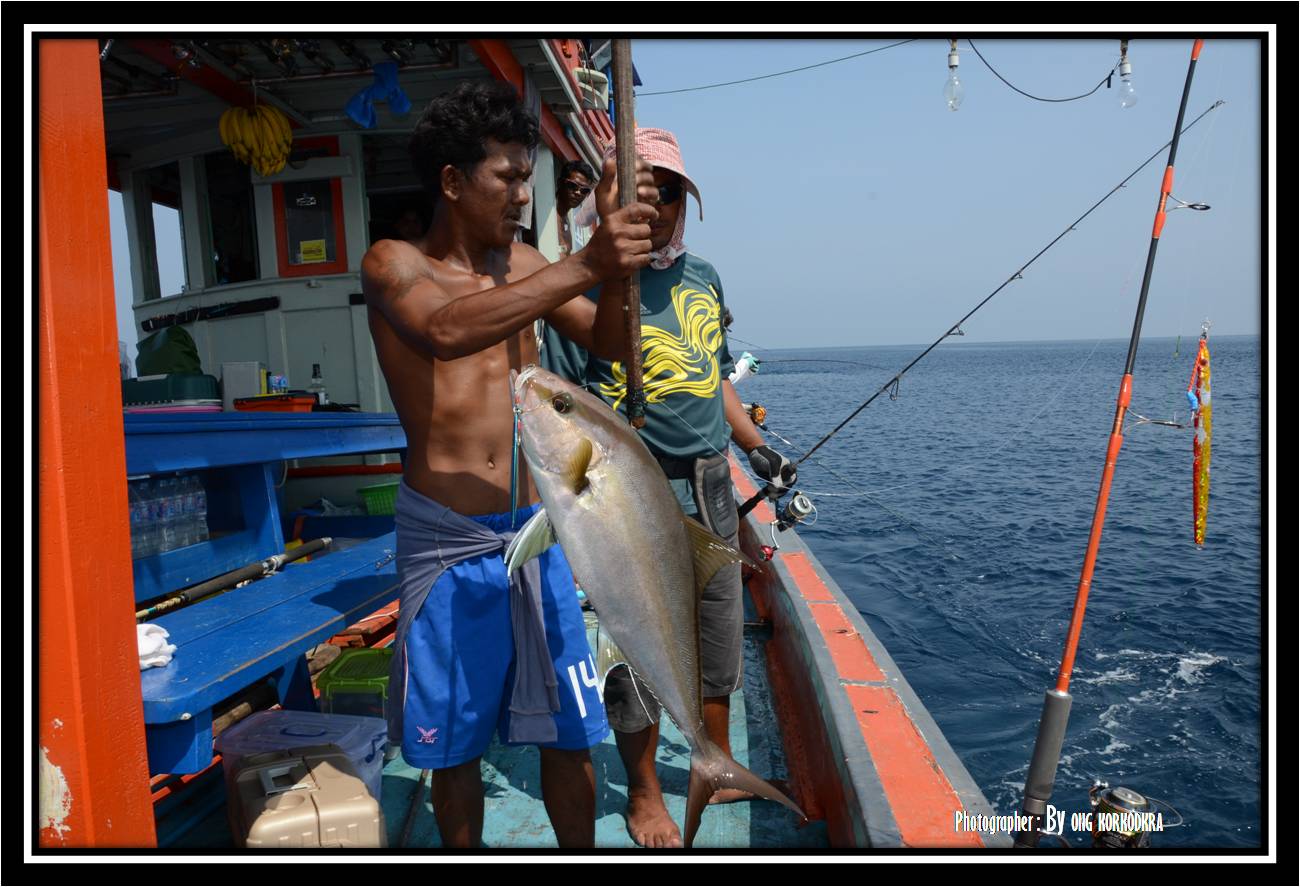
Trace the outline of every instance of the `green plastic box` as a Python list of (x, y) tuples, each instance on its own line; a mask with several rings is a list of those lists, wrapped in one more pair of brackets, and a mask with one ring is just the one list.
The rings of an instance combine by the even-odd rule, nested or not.
[(383, 718), (387, 717), (389, 669), (394, 651), (392, 647), (382, 648), (366, 648), (346, 650), (318, 676), (316, 685), (320, 693), (319, 704), (321, 711), (328, 714), (344, 714)]

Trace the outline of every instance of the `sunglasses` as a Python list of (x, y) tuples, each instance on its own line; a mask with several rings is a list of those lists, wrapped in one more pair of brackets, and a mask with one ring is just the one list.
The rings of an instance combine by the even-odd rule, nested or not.
[(592, 189), (591, 187), (585, 187), (571, 181), (565, 181), (563, 184), (566, 189), (583, 197), (590, 193)]
[(682, 185), (678, 183), (667, 185), (657, 187), (658, 195), (658, 205), (671, 205), (681, 198), (683, 191)]

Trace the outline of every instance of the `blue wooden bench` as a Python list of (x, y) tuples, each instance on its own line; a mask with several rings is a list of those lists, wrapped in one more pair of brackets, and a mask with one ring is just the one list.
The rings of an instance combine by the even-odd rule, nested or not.
[(252, 683), (269, 679), (286, 708), (311, 709), (315, 706), (305, 652), (399, 597), (395, 567), (395, 533), (301, 564), (290, 564), (281, 573), (154, 620), (170, 633), (169, 642), (178, 646), (170, 665), (141, 672), (150, 767), (153, 773), (193, 773), (207, 767), (212, 757), (213, 706)]
[[(213, 706), (254, 683), (269, 682), (286, 708), (315, 708), (305, 652), (396, 599), (395, 538), (391, 532), (360, 545), (286, 566), (280, 573), (154, 619), (178, 648), (170, 664), (140, 673), (151, 773), (194, 773), (206, 768), (212, 759)], [(395, 415), (389, 414), (226, 414), (125, 416), (128, 475), (202, 470), (208, 492), (211, 541), (135, 561), (135, 600), (149, 600), (284, 550), (276, 485), (282, 460), (348, 454), (405, 451), (405, 438)]]

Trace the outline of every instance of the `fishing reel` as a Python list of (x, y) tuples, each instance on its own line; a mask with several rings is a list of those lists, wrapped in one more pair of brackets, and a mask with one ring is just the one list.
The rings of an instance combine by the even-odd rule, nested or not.
[(770, 561), (779, 547), (776, 538), (776, 533), (785, 531), (799, 524), (816, 513), (816, 509), (811, 500), (804, 494), (796, 490), (791, 498), (780, 511), (776, 520), (770, 525), (771, 545), (761, 545), (762, 560)]
[(1105, 782), (1098, 779), (1089, 790), (1089, 798), (1092, 809), (1091, 823), (1092, 845), (1094, 849), (1140, 849), (1151, 847), (1151, 835), (1146, 825), (1147, 821), (1155, 818), (1155, 808), (1149, 800), (1138, 792), (1122, 786), (1112, 788)]

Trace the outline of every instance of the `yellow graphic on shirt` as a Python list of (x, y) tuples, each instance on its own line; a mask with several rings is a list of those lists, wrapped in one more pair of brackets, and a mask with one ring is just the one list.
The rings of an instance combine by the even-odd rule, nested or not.
[[(672, 303), (681, 333), (680, 337), (657, 327), (642, 324), (643, 379), (646, 401), (650, 404), (661, 402), (671, 394), (682, 393), (706, 399), (714, 397), (718, 389), (720, 376), (717, 354), (722, 344), (719, 302), (715, 291), (704, 293), (680, 283), (671, 290)], [(615, 362), (610, 366), (614, 382), (600, 384), (600, 393), (611, 401), (616, 410), (626, 397), (626, 370), (622, 362)]]

